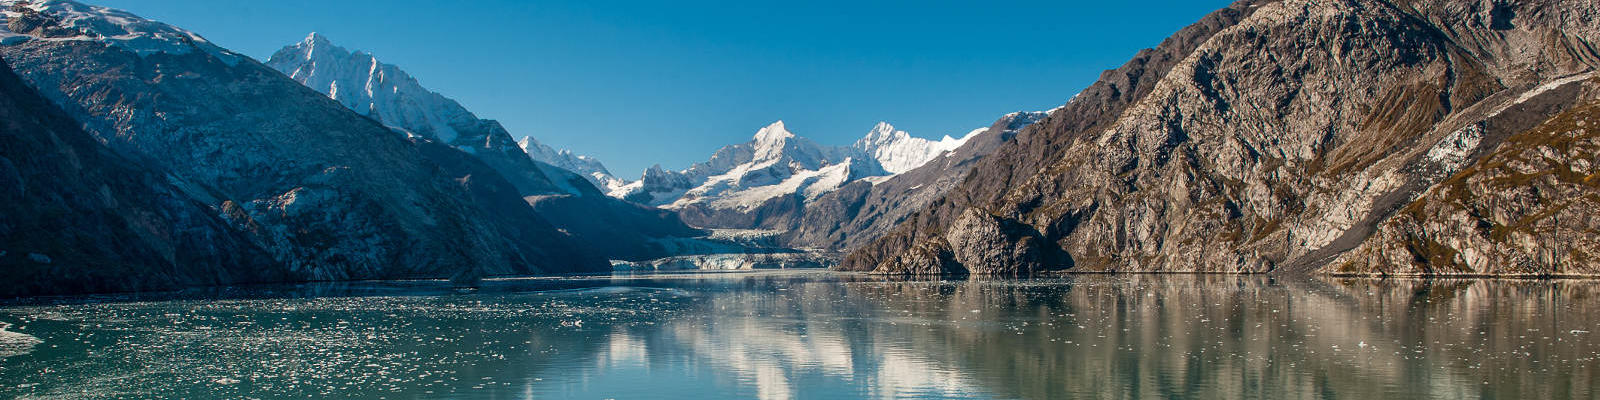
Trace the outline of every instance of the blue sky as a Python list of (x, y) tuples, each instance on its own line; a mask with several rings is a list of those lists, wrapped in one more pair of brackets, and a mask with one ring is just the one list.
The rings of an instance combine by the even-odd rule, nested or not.
[(703, 1), (559, 1), (478, 0), (467, 2), (401, 0), (241, 1), (191, 0), (86, 0), (188, 28), (225, 47), (260, 59), (316, 30), (346, 48), (364, 50), (407, 70), (426, 86), (459, 101), (481, 117), (500, 120), (516, 137), (531, 135), (548, 144), (599, 157), (615, 174), (632, 179), (654, 162), (676, 170), (702, 160), (723, 145), (746, 141), (758, 128), (781, 118), (793, 132), (827, 144), (849, 144), (883, 119), (916, 136), (934, 138), (986, 126), (1005, 112), (1049, 109), (1063, 103), (1101, 74), (1227, 2), (1222, 0), (905, 2), (843, 1), (747, 2)]

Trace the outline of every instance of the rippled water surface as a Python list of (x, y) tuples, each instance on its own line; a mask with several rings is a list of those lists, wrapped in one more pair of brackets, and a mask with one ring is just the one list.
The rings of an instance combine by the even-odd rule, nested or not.
[(222, 289), (150, 296), (69, 298), (0, 306), (0, 398), (616, 398), (620, 399), (833, 398), (1592, 398), (1599, 380), (1600, 281), (1283, 279), (1211, 276), (1093, 276), (1032, 280), (901, 281), (815, 271), (550, 278), (490, 281), (478, 292), (458, 293), (435, 281)]

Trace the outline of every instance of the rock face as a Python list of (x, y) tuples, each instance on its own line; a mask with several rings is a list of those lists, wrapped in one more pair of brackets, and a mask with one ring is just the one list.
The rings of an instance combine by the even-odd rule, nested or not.
[(967, 268), (967, 273), (986, 275), (1000, 275), (1013, 276), (1030, 274), (1041, 269), (1043, 262), (1039, 235), (1032, 227), (1002, 218), (982, 213), (975, 209), (969, 209), (952, 223), (949, 234), (945, 236), (950, 255), (957, 265)]
[[(1102, 78), (1050, 116), (980, 161), (962, 184), (882, 238), (848, 256), (841, 268), (888, 273), (950, 269), (938, 265), (965, 264), (955, 253), (924, 250), (953, 242), (1028, 241), (1033, 237), (996, 233), (985, 224), (956, 224), (976, 212), (1034, 228), (1049, 270), (1179, 272), (1330, 272), (1329, 262), (1372, 239), (1373, 232), (1449, 177), (1479, 160), (1492, 160), (1504, 140), (1586, 100), (1588, 74), (1600, 64), (1597, 4), (1579, 1), (1282, 1), (1241, 1), (1185, 29)], [(1336, 270), (1373, 272), (1393, 270), (1375, 259), (1397, 259), (1393, 244), (1356, 254), (1388, 254), (1350, 258)], [(1007, 257), (1024, 258), (1032, 249), (1024, 245)]]
[(688, 226), (673, 212), (649, 208), (610, 198), (594, 186), (621, 185), (597, 160), (550, 148), (529, 137), (517, 142), (498, 122), (479, 118), (455, 101), (429, 90), (397, 66), (380, 62), (374, 56), (339, 47), (315, 32), (302, 41), (279, 50), (266, 64), (355, 111), (412, 137), (457, 148), (488, 165), (496, 173), (507, 178), (538, 213), (560, 229), (574, 236), (583, 251), (621, 260), (640, 260), (676, 255), (655, 242), (663, 238), (697, 236), (704, 233)]
[(450, 146), (400, 135), (255, 61), (205, 43), (203, 39), (170, 26), (112, 10), (65, 1), (27, 2), (4, 0), (6, 37), (0, 53), (29, 85), (60, 106), (106, 146), (140, 164), (172, 175), (188, 197), (215, 209), (233, 227), (240, 230), (298, 279), (328, 280), (466, 276), (609, 270), (605, 259), (589, 252), (540, 216), (520, 198), (518, 188), (484, 162)]
[(23, 83), (4, 63), (0, 63), (0, 204), (6, 204), (0, 216), (0, 269), (7, 272), (9, 284), (0, 284), (0, 298), (59, 293), (173, 289), (187, 285), (277, 281), (290, 279), (295, 275), (270, 260), (266, 252), (219, 217), (214, 209), (195, 201), (167, 175), (140, 166), (113, 153), (80, 128), (78, 123)]
[[(1341, 274), (1431, 275), (1600, 275), (1600, 188), (1600, 132), (1596, 131), (1600, 112), (1600, 92), (1581, 95), (1591, 100), (1535, 127), (1506, 138), (1500, 146), (1412, 202), (1380, 226), (1371, 238), (1329, 265), (1326, 271)], [(1600, 87), (1600, 81), (1589, 81), (1588, 90)]]

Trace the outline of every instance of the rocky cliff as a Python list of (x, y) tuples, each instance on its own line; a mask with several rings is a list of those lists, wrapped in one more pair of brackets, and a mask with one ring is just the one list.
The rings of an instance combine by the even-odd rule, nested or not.
[[(1491, 149), (1517, 143), (1505, 141), (1586, 100), (1588, 73), (1600, 65), (1595, 3), (1582, 1), (1283, 1), (1242, 1), (1210, 15), (1103, 77), (1059, 110), (979, 162), (961, 185), (913, 216), (892, 233), (849, 255), (842, 268), (887, 273), (953, 273), (1010, 274), (1022, 271), (1271, 272), (1388, 271), (1398, 245), (1372, 246), (1332, 268), (1329, 262), (1368, 241), (1404, 236), (1405, 227), (1386, 228), (1375, 240), (1372, 234), (1417, 200), (1429, 205), (1440, 184), (1473, 163), (1504, 156)], [(1594, 233), (1569, 217), (1572, 231)], [(974, 260), (1013, 260), (1017, 265)]]
[(9, 284), (0, 285), (0, 298), (53, 293), (172, 289), (186, 285), (290, 280), (294, 275), (273, 263), (264, 251), (218, 216), (215, 210), (190, 198), (182, 187), (170, 181), (176, 178), (135, 164), (104, 147), (62, 111), (28, 87), (0, 61), (0, 203), (6, 206), (0, 217), (0, 270), (7, 271)]
[(1600, 93), (1591, 92), (1600, 87), (1600, 81), (1591, 80), (1584, 87), (1589, 93), (1574, 94), (1590, 100), (1532, 128), (1513, 134), (1492, 150), (1406, 206), (1378, 226), (1372, 237), (1328, 265), (1323, 271), (1338, 274), (1431, 275), (1504, 275), (1543, 276), (1600, 274), (1600, 168), (1600, 136), (1595, 124), (1600, 122)]

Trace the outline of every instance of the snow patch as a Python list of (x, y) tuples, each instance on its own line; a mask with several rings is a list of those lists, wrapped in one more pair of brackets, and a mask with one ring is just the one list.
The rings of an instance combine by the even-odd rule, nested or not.
[[(231, 66), (245, 58), (213, 44), (198, 34), (166, 24), (146, 19), (122, 10), (87, 5), (69, 0), (0, 0), (0, 44), (13, 45), (31, 40), (100, 42), (128, 51), (143, 57), (159, 53), (182, 55), (199, 51), (213, 56)], [(10, 20), (29, 17), (46, 19), (43, 27), (57, 30), (52, 33), (37, 33), (40, 29), (27, 33), (12, 32), (9, 27)], [(20, 2), (27, 11), (13, 11)]]

